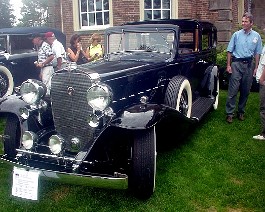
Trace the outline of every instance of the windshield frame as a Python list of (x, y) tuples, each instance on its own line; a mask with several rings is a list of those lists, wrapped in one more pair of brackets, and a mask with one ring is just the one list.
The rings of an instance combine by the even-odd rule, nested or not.
[[(178, 39), (178, 33), (179, 29), (178, 26), (172, 25), (146, 25), (142, 25), (133, 26), (129, 25), (115, 27), (106, 30), (105, 37), (105, 47), (106, 45), (105, 51), (106, 55), (113, 53), (122, 52), (156, 52), (160, 53), (174, 55), (175, 57), (177, 47)], [(159, 40), (154, 43), (154, 45), (159, 45), (164, 46), (164, 50), (150, 46), (151, 42), (151, 36), (155, 41), (155, 39)], [(135, 46), (131, 41), (131, 37), (135, 37)], [(148, 43), (144, 43), (144, 39), (149, 39), (149, 41), (145, 40)], [(117, 36), (116, 40), (112, 37)], [(143, 45), (138, 45), (141, 43)], [(133, 48), (129, 46), (135, 47)], [(119, 48), (116, 47), (119, 46)]]

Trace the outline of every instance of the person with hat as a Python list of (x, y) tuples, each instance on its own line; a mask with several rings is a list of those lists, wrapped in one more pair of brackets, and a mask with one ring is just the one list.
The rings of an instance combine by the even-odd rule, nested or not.
[(66, 67), (66, 53), (63, 44), (57, 40), (53, 32), (46, 32), (45, 34), (45, 38), (48, 44), (50, 44), (53, 52), (54, 56), (55, 57), (53, 62), (54, 64), (55, 71), (60, 69)]
[(46, 42), (43, 40), (43, 36), (42, 35), (37, 33), (32, 35), (32, 43), (37, 47), (38, 51), (38, 61), (35, 61), (34, 63), (38, 69), (39, 67), (40, 69), (40, 78), (47, 88), (47, 94), (51, 93), (50, 92), (51, 82), (51, 77), (54, 72), (54, 71), (52, 63), (54, 57), (51, 46)]

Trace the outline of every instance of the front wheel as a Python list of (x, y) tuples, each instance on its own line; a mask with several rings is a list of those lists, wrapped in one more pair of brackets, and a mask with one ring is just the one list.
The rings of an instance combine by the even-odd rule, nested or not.
[(7, 157), (8, 158), (14, 158), (16, 155), (16, 150), (19, 146), (20, 141), (21, 131), (19, 122), (18, 118), (14, 115), (9, 115), (6, 120), (6, 124), (4, 134), (4, 153)]
[(132, 147), (132, 165), (131, 174), (129, 177), (129, 188), (135, 195), (137, 197), (141, 199), (146, 199), (150, 197), (153, 193), (155, 189), (156, 162), (156, 140), (155, 127), (146, 130), (136, 131), (133, 137), (134, 137)]
[(14, 85), (12, 74), (10, 72), (6, 67), (2, 66), (0, 66), (0, 98), (5, 96), (10, 95), (13, 93)]

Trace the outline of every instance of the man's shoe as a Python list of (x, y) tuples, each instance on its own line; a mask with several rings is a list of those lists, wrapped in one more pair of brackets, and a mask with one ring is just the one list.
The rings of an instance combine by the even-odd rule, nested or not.
[(254, 138), (252, 139), (261, 140), (265, 140), (265, 137), (262, 135), (257, 135), (252, 137)]
[(238, 114), (238, 118), (240, 121), (244, 121), (245, 117), (244, 119), (244, 114)]
[(226, 121), (229, 123), (232, 123), (233, 121), (233, 117), (229, 115), (226, 117)]

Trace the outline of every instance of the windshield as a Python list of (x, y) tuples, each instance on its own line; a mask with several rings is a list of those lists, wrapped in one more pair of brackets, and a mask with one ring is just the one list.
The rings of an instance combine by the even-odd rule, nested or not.
[(32, 39), (29, 38), (29, 35), (10, 35), (10, 54), (17, 54), (26, 53), (30, 53), (35, 51), (33, 47)]
[(152, 51), (163, 53), (171, 53), (172, 51), (174, 39), (174, 32), (172, 31), (166, 30), (168, 31), (163, 30), (163, 32), (156, 31), (150, 32), (129, 32), (125, 31), (125, 32), (119, 34), (117, 33), (110, 34), (108, 38), (108, 50), (107, 48), (108, 53), (118, 52), (125, 51), (147, 51), (154, 52)]

